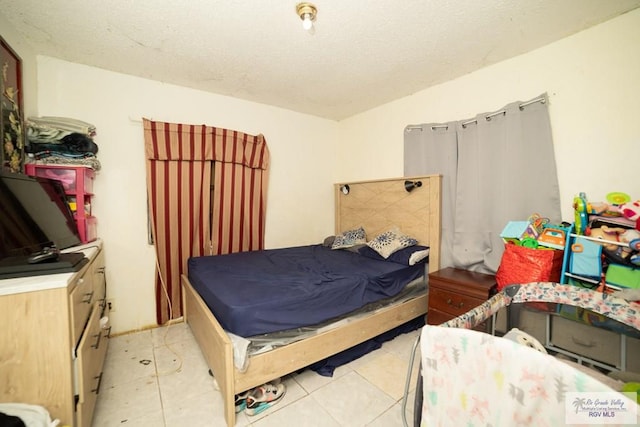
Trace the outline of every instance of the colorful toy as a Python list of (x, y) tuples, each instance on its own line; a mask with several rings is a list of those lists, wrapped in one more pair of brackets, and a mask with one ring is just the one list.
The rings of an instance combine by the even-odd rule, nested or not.
[(586, 195), (583, 191), (578, 196), (574, 197), (573, 205), (574, 211), (574, 220), (575, 232), (580, 235), (585, 233), (588, 223), (588, 215), (589, 209)]
[(518, 244), (525, 234), (529, 223), (528, 221), (509, 221), (502, 231), (500, 236), (505, 243), (513, 243)]
[[(575, 224), (574, 222), (575, 233), (580, 235), (589, 233), (588, 226), (589, 216), (594, 215), (605, 217), (610, 217), (625, 218), (632, 222), (635, 230), (640, 231), (640, 200), (632, 201), (628, 194), (620, 192), (613, 192), (606, 195), (606, 202), (588, 202), (585, 192), (581, 192), (578, 196), (574, 197), (573, 205)], [(619, 235), (625, 232), (618, 229), (603, 229), (604, 235), (596, 237), (608, 240), (619, 241), (619, 238), (612, 238), (611, 232)], [(624, 237), (625, 241), (630, 243), (630, 250), (625, 252), (636, 252), (640, 251), (639, 244), (634, 236), (630, 235)], [(640, 258), (640, 254), (634, 254), (636, 259)], [(640, 263), (640, 259), (636, 262)]]
[(621, 215), (618, 206), (614, 205), (604, 202), (590, 202), (588, 212), (591, 215), (596, 215), (608, 217), (620, 217)]
[(623, 247), (623, 258), (629, 257), (627, 259), (633, 264), (640, 267), (640, 231), (634, 229), (630, 229), (623, 232), (619, 237), (620, 241), (624, 243), (627, 243), (628, 247)]
[(629, 248), (634, 251), (640, 251), (640, 231), (633, 229), (628, 229), (619, 235), (619, 241), (628, 244)]
[(635, 265), (640, 265), (640, 231), (633, 229), (628, 229), (620, 227), (611, 227), (603, 225), (597, 228), (588, 228), (585, 235), (599, 240), (606, 250), (622, 259), (630, 262)]
[(539, 244), (548, 247), (561, 250), (564, 249), (566, 236), (565, 231), (558, 228), (549, 227), (544, 229), (540, 235), (537, 240)]
[(509, 221), (501, 233), (500, 236), (505, 243), (513, 243), (521, 245), (523, 240), (528, 239), (536, 240), (542, 232), (545, 226), (549, 222), (548, 218), (545, 218), (534, 212), (526, 221)]
[(640, 200), (626, 203), (620, 205), (619, 209), (622, 215), (626, 218), (632, 221), (635, 221), (635, 228), (640, 231)]
[[(588, 214), (610, 217), (617, 217), (626, 216), (623, 211), (623, 206), (632, 203), (629, 195), (621, 192), (608, 193), (606, 197), (606, 202), (587, 202), (587, 210)], [(640, 213), (640, 205), (638, 205), (635, 210), (636, 213)]]
[(615, 206), (618, 206), (628, 202), (632, 199), (630, 197), (628, 194), (621, 192), (613, 192), (608, 194), (607, 194), (606, 198), (609, 203)]
[(599, 240), (598, 244), (599, 243), (603, 245), (605, 249), (611, 251), (615, 251), (619, 246), (615, 243), (618, 242), (618, 235), (624, 231), (625, 229), (618, 227), (601, 226), (596, 228), (587, 228), (585, 232), (586, 236)]

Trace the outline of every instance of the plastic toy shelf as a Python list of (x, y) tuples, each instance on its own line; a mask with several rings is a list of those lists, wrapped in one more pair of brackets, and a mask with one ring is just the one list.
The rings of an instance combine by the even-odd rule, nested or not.
[(607, 269), (625, 269), (636, 270), (640, 267), (636, 267), (620, 264), (610, 259), (606, 259), (603, 245), (620, 247), (622, 248), (629, 247), (628, 243), (609, 240), (603, 240), (598, 238), (577, 234), (572, 232), (568, 234), (563, 261), (561, 276), (561, 283), (568, 284), (574, 284), (594, 288), (601, 284), (604, 278), (607, 287), (614, 289), (633, 288), (637, 286), (634, 280), (613, 283), (607, 273)]

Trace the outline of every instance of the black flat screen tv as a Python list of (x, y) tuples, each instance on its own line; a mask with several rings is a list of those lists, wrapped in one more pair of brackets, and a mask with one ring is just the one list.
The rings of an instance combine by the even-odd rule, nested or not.
[(61, 182), (53, 179), (29, 176), (21, 174), (2, 172), (0, 176), (0, 261), (7, 258), (18, 257), (26, 257), (47, 247), (55, 246), (59, 249), (66, 249), (81, 243), (75, 220), (71, 211)]

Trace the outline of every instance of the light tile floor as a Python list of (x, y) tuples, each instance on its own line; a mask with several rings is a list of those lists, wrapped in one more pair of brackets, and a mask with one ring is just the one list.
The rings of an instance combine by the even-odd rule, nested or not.
[[(208, 373), (208, 367), (187, 324), (179, 324), (118, 336), (110, 340), (100, 392), (93, 420), (93, 427), (133, 426), (172, 427), (226, 426), (222, 409), (222, 399), (213, 379)], [(260, 414), (250, 417), (243, 413), (238, 414), (236, 426), (277, 427), (355, 427), (360, 426), (383, 427), (403, 426), (401, 411), (406, 376), (412, 347), (419, 333), (419, 330), (398, 336), (379, 349), (335, 370), (333, 377), (324, 377), (310, 370), (286, 376), (283, 381), (287, 388), (286, 394), (277, 405)], [(414, 367), (407, 407), (407, 422), (412, 423), (414, 391), (417, 366)]]

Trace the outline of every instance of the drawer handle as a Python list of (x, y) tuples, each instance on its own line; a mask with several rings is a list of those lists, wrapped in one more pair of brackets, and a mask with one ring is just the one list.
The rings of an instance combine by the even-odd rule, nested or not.
[(103, 373), (101, 372), (99, 375), (94, 377), (94, 379), (98, 379), (97, 384), (95, 389), (91, 390), (92, 393), (93, 391), (96, 395), (99, 394), (101, 383)]
[(105, 267), (101, 267), (97, 269), (96, 273), (101, 274), (105, 274)]
[(595, 347), (597, 343), (593, 341), (586, 342), (576, 338), (572, 336), (571, 338), (574, 343), (581, 346), (590, 348)]
[(102, 333), (97, 333), (99, 334), (95, 334), (94, 336), (96, 339), (95, 343), (90, 347), (97, 349), (99, 348), (102, 335)]
[(462, 301), (456, 304), (454, 304), (452, 299), (450, 298), (448, 298), (446, 302), (446, 304), (452, 306), (456, 307), (461, 308), (464, 306), (464, 302)]
[(95, 291), (90, 291), (92, 292), (85, 293), (82, 302), (84, 303), (91, 304), (94, 292)]

